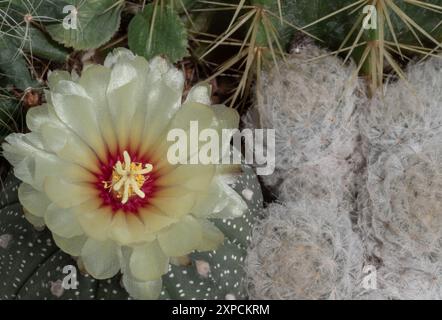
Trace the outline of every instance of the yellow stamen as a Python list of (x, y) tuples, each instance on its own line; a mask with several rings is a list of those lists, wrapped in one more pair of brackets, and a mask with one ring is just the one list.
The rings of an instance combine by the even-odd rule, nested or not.
[(153, 170), (153, 166), (150, 164), (145, 164), (143, 169), (143, 163), (132, 162), (128, 152), (124, 150), (123, 154), (124, 162), (119, 161), (115, 164), (110, 183), (104, 181), (104, 187), (112, 190), (116, 194), (117, 198), (121, 198), (121, 201), (124, 205), (132, 196), (136, 195), (141, 198), (145, 198), (145, 193), (141, 189), (147, 179), (145, 175), (149, 173)]

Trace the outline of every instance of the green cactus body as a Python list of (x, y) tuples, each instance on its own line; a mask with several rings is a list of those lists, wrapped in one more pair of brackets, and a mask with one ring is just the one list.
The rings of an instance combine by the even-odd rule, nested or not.
[[(352, 0), (334, 1), (310, 0), (282, 1), (284, 18), (289, 22), (302, 26), (306, 26), (341, 9), (356, 3), (358, 1)], [(306, 30), (319, 38), (328, 46), (333, 50), (338, 48), (345, 38), (353, 26), (363, 14), (363, 7), (355, 6), (354, 7), (323, 20), (314, 25)], [(440, 22), (440, 13), (410, 4), (403, 1), (393, 1), (393, 3), (420, 26), (440, 42), (442, 39), (442, 31), (441, 26), (437, 27)], [(391, 22), (397, 38), (399, 42), (414, 45), (419, 45), (413, 34), (403, 20), (389, 9)], [(385, 39), (389, 41), (394, 41), (393, 36), (388, 27), (387, 22), (385, 22)], [(438, 1), (429, 1), (436, 5), (440, 5), (442, 3)], [(356, 7), (360, 9), (353, 12)]]

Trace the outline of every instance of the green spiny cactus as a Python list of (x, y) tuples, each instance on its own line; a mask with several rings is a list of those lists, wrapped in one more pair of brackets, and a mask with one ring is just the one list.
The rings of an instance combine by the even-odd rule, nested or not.
[[(67, 265), (77, 265), (72, 258), (57, 248), (48, 230), (38, 231), (24, 219), (22, 207), (18, 201), (17, 192), (19, 182), (11, 173), (3, 183), (4, 187), (0, 196), (0, 299), (125, 299), (130, 298), (121, 284), (119, 276), (106, 280), (97, 280), (86, 274), (78, 273), (77, 281), (79, 282), (77, 289), (64, 290), (61, 284), (64, 277), (63, 268)], [(214, 222), (226, 235), (224, 245), (214, 252), (200, 252), (192, 254), (186, 265), (171, 266), (169, 273), (163, 276), (163, 288), (160, 299), (225, 299), (228, 294), (230, 298), (245, 299), (247, 294), (243, 283), (244, 277), (243, 264), (252, 224), (258, 216), (262, 207), (262, 196), (259, 184), (253, 170), (243, 166), (244, 173), (238, 179), (234, 188), (238, 193), (243, 193), (250, 208), (242, 217), (231, 220), (218, 220)]]
[(6, 91), (0, 89), (0, 140), (3, 140), (5, 136), (14, 131), (18, 129), (19, 125), (15, 119), (19, 110), (19, 103), (16, 98), (12, 96)]
[[(325, 1), (317, 0), (311, 1), (299, 0), (297, 1), (284, 1), (284, 19), (302, 25), (304, 30), (316, 36), (331, 49), (338, 53), (346, 54), (346, 61), (351, 55), (357, 61), (358, 69), (368, 77), (371, 94), (382, 85), (385, 71), (390, 70), (385, 68), (386, 65), (403, 79), (405, 77), (400, 64), (408, 61), (411, 56), (418, 54), (425, 57), (429, 55), (433, 55), (434, 51), (440, 49), (440, 44), (442, 40), (442, 30), (440, 22), (440, 15), (442, 11), (442, 3), (438, 0), (426, 2), (418, 1), (366, 0)], [(366, 22), (370, 21), (375, 23), (372, 29), (367, 27)], [(366, 10), (370, 5), (375, 11)], [(395, 58), (399, 57), (399, 63)]]
[(52, 38), (68, 47), (72, 47), (76, 49), (92, 49), (100, 46), (109, 41), (118, 29), (120, 25), (122, 5), (125, 1), (103, 0), (82, 1), (78, 0), (64, 0), (62, 1), (57, 1), (57, 6), (59, 14), (65, 19), (66, 13), (63, 13), (63, 8), (69, 5), (73, 5), (76, 11), (72, 13), (76, 19), (76, 28), (65, 28), (62, 21), (57, 23), (48, 25), (47, 29)]
[(32, 77), (27, 67), (26, 59), (21, 55), (17, 53), (17, 48), (10, 43), (6, 42), (0, 42), (0, 86), (6, 88), (10, 88), (15, 87), (19, 89), (24, 90), (31, 87), (37, 86), (38, 84)]
[(129, 44), (130, 49), (137, 54), (149, 59), (159, 54), (166, 55), (172, 62), (176, 62), (187, 55), (187, 31), (184, 26), (177, 11), (170, 5), (161, 5), (157, 1), (146, 6), (143, 11), (135, 16), (131, 21), (128, 32)]
[(263, 0), (255, 0), (251, 1), (234, 1), (234, 3), (215, 3), (218, 7), (213, 8), (214, 11), (219, 10), (235, 10), (232, 18), (230, 24), (224, 32), (220, 34), (200, 57), (202, 59), (207, 56), (219, 46), (229, 44), (239, 33), (242, 34), (241, 40), (237, 40), (236, 44), (239, 48), (238, 52), (231, 58), (220, 65), (218, 69), (209, 79), (213, 79), (236, 65), (240, 65), (244, 68), (239, 84), (232, 97), (231, 102), (231, 107), (237, 102), (238, 98), (247, 96), (254, 79), (259, 82), (262, 69), (266, 66), (271, 65), (278, 67), (277, 60), (285, 56), (286, 49), (291, 37), (291, 31), (298, 28), (295, 25), (289, 24), (283, 19), (282, 12), (281, 1)]

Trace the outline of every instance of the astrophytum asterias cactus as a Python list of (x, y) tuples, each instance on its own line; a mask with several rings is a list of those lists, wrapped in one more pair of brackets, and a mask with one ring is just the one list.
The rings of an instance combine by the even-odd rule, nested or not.
[[(5, 156), (14, 167), (14, 174), (23, 182), (18, 189), (18, 197), (24, 208), (26, 218), (36, 227), (48, 226), (58, 247), (68, 254), (76, 257), (87, 273), (95, 279), (110, 279), (120, 271), (123, 273), (122, 282), (127, 291), (135, 298), (157, 298), (162, 290), (162, 276), (170, 270), (170, 262), (187, 260), (186, 256), (195, 251), (209, 251), (218, 248), (224, 241), (223, 225), (230, 224), (228, 219), (241, 217), (248, 208), (247, 201), (229, 185), (235, 181), (234, 175), (241, 176), (240, 167), (235, 165), (199, 164), (172, 165), (166, 158), (170, 143), (165, 137), (171, 129), (180, 128), (188, 132), (191, 121), (198, 121), (199, 129), (210, 128), (217, 130), (237, 127), (240, 120), (235, 110), (218, 105), (211, 107), (208, 86), (197, 86), (190, 91), (185, 102), (181, 104), (184, 75), (161, 58), (155, 58), (149, 62), (125, 49), (118, 49), (108, 56), (104, 65), (87, 65), (80, 78), (61, 71), (53, 72), (48, 79), (50, 90), (46, 93), (47, 103), (28, 112), (26, 121), (31, 133), (10, 135), (3, 146)], [(238, 227), (229, 238), (233, 246), (245, 246), (245, 242), (237, 243), (233, 240), (245, 228)], [(212, 218), (223, 218), (219, 228), (212, 222)], [(253, 219), (248, 215), (247, 222), (251, 224)]]

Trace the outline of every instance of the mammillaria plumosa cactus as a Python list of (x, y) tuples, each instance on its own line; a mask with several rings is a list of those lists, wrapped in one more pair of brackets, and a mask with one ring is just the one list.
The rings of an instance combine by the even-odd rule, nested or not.
[(251, 121), (246, 118), (246, 122), (251, 122), (250, 126), (259, 126), (276, 129), (276, 173), (268, 177), (263, 177), (263, 181), (269, 185), (274, 185), (278, 182), (276, 178), (281, 178), (286, 175), (286, 171), (307, 164), (313, 165), (319, 163), (326, 157), (330, 157), (343, 160), (353, 153), (358, 133), (356, 129), (354, 114), (358, 98), (356, 93), (359, 87), (359, 81), (350, 81), (353, 70), (352, 66), (342, 66), (342, 61), (332, 56), (315, 61), (307, 61), (322, 55), (327, 52), (314, 45), (306, 43), (299, 53), (292, 52), (287, 59), (287, 64), (279, 71), (274, 68), (271, 72), (263, 74), (263, 83), (257, 98), (256, 111), (258, 112), (257, 121)]
[(442, 149), (440, 145), (440, 136), (430, 140), (421, 145), (416, 145), (414, 150), (409, 146), (402, 146), (380, 156), (377, 162), (370, 165), (368, 175), (368, 189), (373, 206), (372, 224), (376, 238), (381, 239), (385, 247), (391, 250), (393, 248), (400, 249), (404, 255), (416, 253), (426, 256), (441, 253), (442, 233), (442, 217), (440, 210), (442, 203), (442, 177), (440, 173), (442, 169)]
[[(56, 245), (55, 247), (49, 233), (38, 233), (22, 221), (18, 202), (11, 211), (8, 206), (3, 211), (2, 233), (13, 237), (4, 248), (1, 271), (6, 275), (16, 271), (6, 264), (15, 262), (14, 254), (29, 254), (19, 271), (24, 273), (28, 263), (34, 264), (26, 277), (7, 277), (13, 281), (5, 293), (4, 297), (38, 297), (49, 281), (44, 282), (43, 288), (35, 289), (34, 277), (44, 277), (60, 271), (60, 265), (53, 269), (58, 259), (65, 261), (69, 258), (56, 251), (56, 246), (69, 255), (78, 257), (77, 262), (90, 276), (85, 281), (90, 283), (100, 279), (110, 279), (122, 271), (122, 284), (132, 297), (155, 299), (163, 292), (163, 296), (213, 298), (224, 298), (223, 292), (230, 292), (242, 299), (240, 267), (232, 267), (231, 279), (223, 284), (223, 270), (231, 271), (229, 267), (219, 267), (222, 261), (240, 264), (243, 259), (248, 233), (261, 200), (259, 188), (250, 170), (242, 174), (240, 165), (196, 164), (171, 164), (166, 157), (172, 143), (165, 138), (171, 129), (181, 128), (188, 133), (191, 121), (198, 121), (200, 128), (236, 128), (240, 119), (235, 111), (220, 105), (211, 107), (208, 86), (198, 86), (191, 90), (182, 106), (183, 74), (161, 58), (155, 58), (149, 62), (125, 49), (118, 49), (109, 55), (103, 65), (87, 65), (80, 77), (75, 77), (66, 72), (53, 72), (49, 79), (50, 91), (46, 92), (47, 104), (31, 109), (26, 117), (30, 133), (10, 135), (3, 146), (5, 156), (14, 167), (14, 175), (24, 182), (18, 188), (18, 198), (23, 206), (27, 220), (38, 228), (48, 227)], [(199, 264), (186, 257), (196, 250), (210, 253), (197, 256), (211, 268), (211, 273), (201, 272), (204, 280), (199, 280), (194, 269), (187, 267), (170, 267), (170, 263), (185, 262), (194, 267)], [(42, 251), (43, 260), (32, 260), (38, 249)], [(83, 286), (80, 281), (79, 294), (85, 294)], [(249, 189), (246, 199), (242, 195), (243, 189)], [(18, 248), (31, 243), (29, 250)], [(44, 275), (37, 274), (46, 268), (50, 268)], [(238, 192), (231, 188), (232, 183), (237, 185)], [(216, 225), (210, 220), (221, 219)], [(162, 280), (163, 275), (165, 288), (162, 292)]]
[(254, 228), (252, 242), (249, 252), (246, 265), (252, 297), (259, 299), (350, 299), (359, 288), (363, 266), (363, 256), (362, 245), (357, 235), (353, 232), (348, 212), (338, 209), (335, 201), (327, 203), (315, 200), (306, 200), (295, 202), (288, 202), (283, 205), (273, 204), (268, 207), (266, 218)]
[(377, 103), (368, 105), (361, 119), (362, 132), (367, 142), (368, 159), (366, 192), (361, 191), (361, 200), (359, 222), (369, 255), (378, 259), (378, 286), (383, 296), (390, 299), (440, 299), (442, 295), (441, 281), (442, 277), (442, 218), (440, 210), (442, 206), (442, 152), (441, 109), (442, 97), (440, 89), (442, 83), (440, 59), (434, 58), (426, 62), (410, 66), (408, 73), (409, 83), (400, 81), (385, 88), (388, 95), (374, 99)]
[[(400, 81), (386, 88), (388, 95), (376, 98), (377, 104), (367, 105), (360, 119), (362, 132), (368, 145), (368, 172), (367, 185), (370, 201), (374, 208), (365, 212), (373, 215), (370, 220), (376, 233), (383, 230), (384, 236), (378, 235), (379, 239), (388, 242), (394, 241), (412, 251), (430, 250), (438, 243), (425, 237), (437, 236), (440, 226), (437, 210), (441, 205), (440, 190), (441, 151), (440, 147), (442, 114), (440, 106), (442, 102), (440, 87), (442, 81), (441, 72), (441, 60), (436, 58), (423, 63), (411, 66), (408, 73), (409, 83)], [(394, 231), (395, 237), (385, 237), (389, 231), (377, 224), (388, 223)], [(402, 236), (415, 240), (415, 245), (420, 244), (419, 249), (406, 240)], [(430, 228), (426, 232), (421, 228), (426, 226)]]
[(412, 64), (408, 67), (407, 77), (408, 81), (401, 80), (391, 83), (385, 87), (385, 92), (374, 97), (364, 109), (361, 115), (360, 125), (362, 133), (367, 139), (372, 158), (396, 145), (417, 143), (422, 141), (425, 137), (439, 134), (442, 124), (442, 111), (440, 107), (442, 96), (440, 86), (442, 79), (442, 60), (439, 56), (422, 63)]

